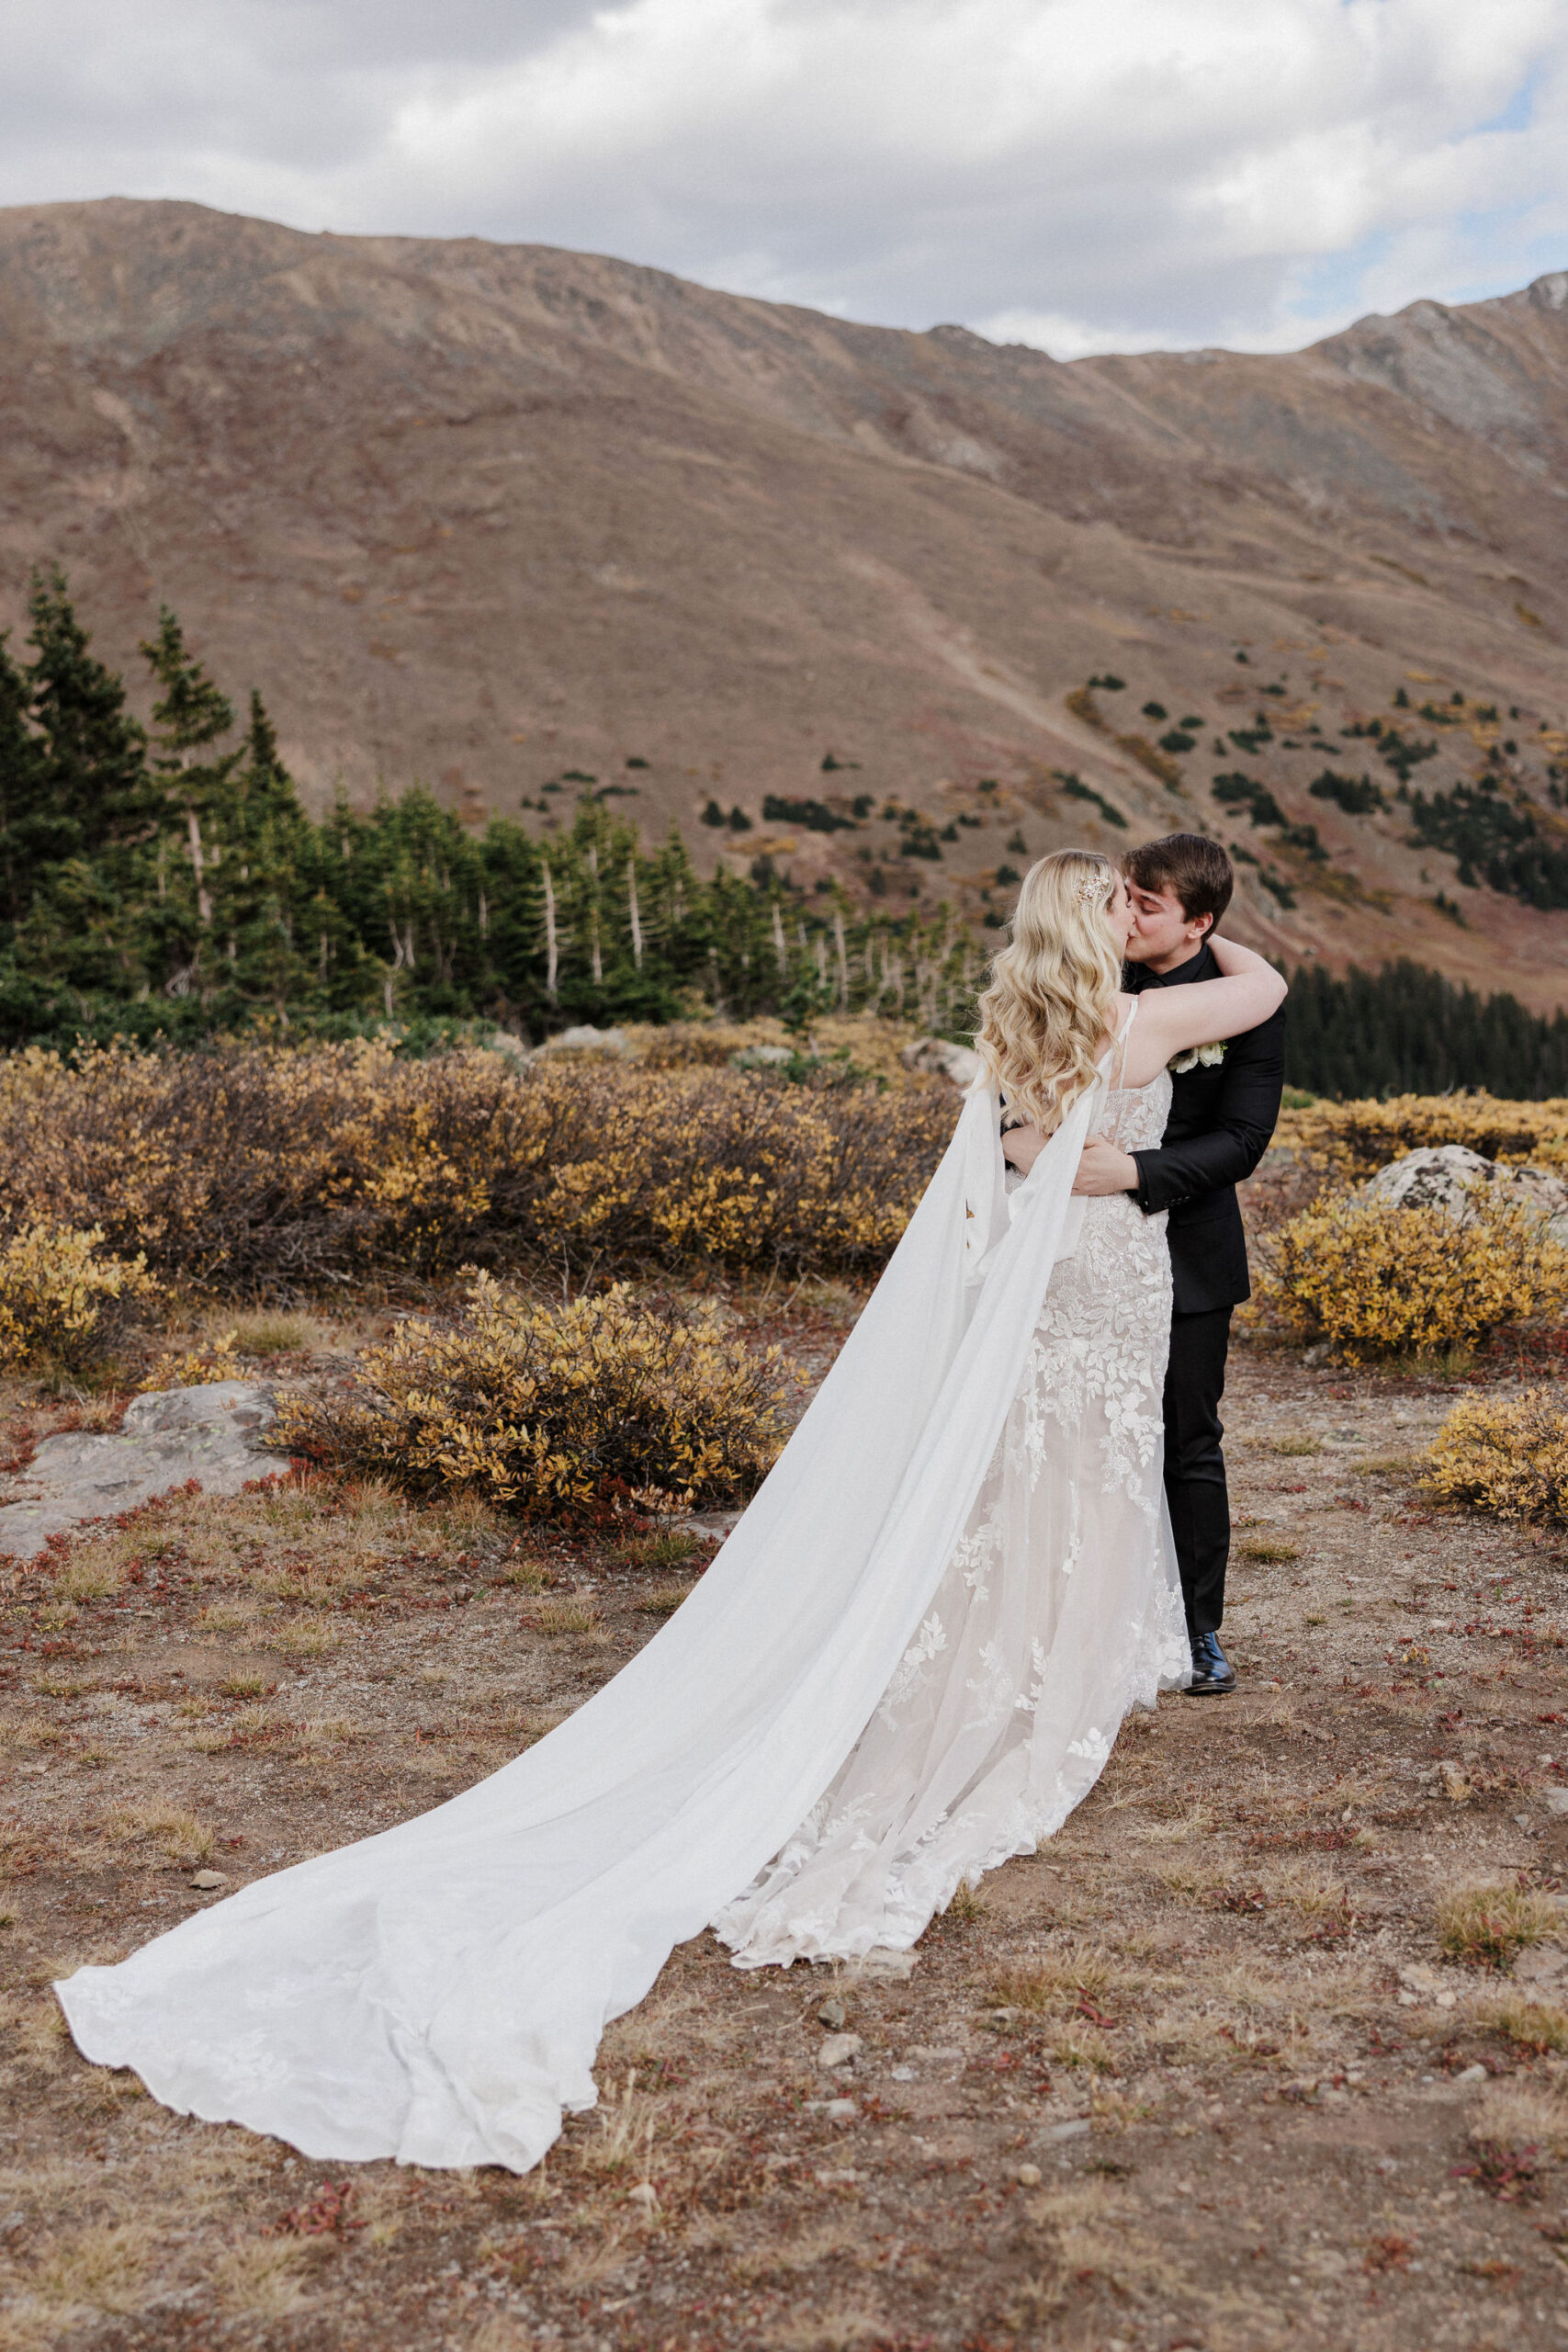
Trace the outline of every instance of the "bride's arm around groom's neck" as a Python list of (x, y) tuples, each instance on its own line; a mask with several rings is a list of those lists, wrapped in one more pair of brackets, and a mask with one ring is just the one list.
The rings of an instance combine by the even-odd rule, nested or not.
[(1288, 990), (1284, 978), (1267, 960), (1234, 941), (1213, 935), (1205, 942), (1219, 977), (1142, 990), (1129, 1057), (1129, 1078), (1134, 1084), (1145, 1082), (1163, 1065), (1195, 1048), (1236, 1038), (1259, 1027), (1280, 1011)]

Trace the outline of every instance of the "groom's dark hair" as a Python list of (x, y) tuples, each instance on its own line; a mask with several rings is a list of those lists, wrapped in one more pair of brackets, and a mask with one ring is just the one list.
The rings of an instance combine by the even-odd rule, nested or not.
[(1121, 861), (1126, 879), (1143, 889), (1155, 892), (1168, 888), (1174, 893), (1190, 922), (1207, 913), (1214, 927), (1232, 900), (1235, 878), (1232, 862), (1220, 843), (1203, 835), (1180, 832), (1164, 836), (1129, 851)]

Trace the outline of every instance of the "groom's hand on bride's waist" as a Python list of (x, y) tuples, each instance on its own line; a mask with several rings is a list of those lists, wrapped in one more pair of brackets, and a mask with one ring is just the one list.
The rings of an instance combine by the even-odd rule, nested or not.
[(1137, 1160), (1098, 1133), (1090, 1136), (1085, 1144), (1072, 1189), (1075, 1195), (1100, 1197), (1135, 1192), (1141, 1180)]
[(1027, 1123), (1005, 1129), (1001, 1137), (1004, 1158), (1022, 1174), (1027, 1175), (1044, 1147), (1045, 1138), (1037, 1126)]

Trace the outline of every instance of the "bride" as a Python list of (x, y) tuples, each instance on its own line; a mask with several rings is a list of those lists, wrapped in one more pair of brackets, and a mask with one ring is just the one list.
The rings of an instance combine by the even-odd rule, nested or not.
[(1098, 853), (1065, 850), (1032, 866), (981, 1004), (981, 1078), (888, 1269), (775, 1467), (692, 1596), (654, 1640), (572, 1716), (511, 1765), (428, 1815), (254, 1883), (110, 1967), (85, 1967), (56, 1987), (79, 2049), (95, 2063), (132, 2067), (168, 2107), (282, 2137), (311, 2157), (529, 2168), (595, 2092), (591, 2067), (604, 2025), (644, 1997), (674, 1944), (711, 1927), (744, 1968), (909, 1947), (957, 1888), (1052, 1834), (1095, 1782), (1124, 1714), (1189, 1672), (1189, 1647), (1163, 1500), (1161, 1390), (1171, 1311), (1164, 1225), (1124, 1196), (1075, 1198), (1072, 1182), (1091, 1125), (1126, 1149), (1160, 1141), (1174, 1057), (1254, 1028), (1278, 1007), (1285, 983), (1249, 950), (1211, 939), (1222, 978), (1130, 997), (1118, 985), (1131, 919), (1121, 876)]

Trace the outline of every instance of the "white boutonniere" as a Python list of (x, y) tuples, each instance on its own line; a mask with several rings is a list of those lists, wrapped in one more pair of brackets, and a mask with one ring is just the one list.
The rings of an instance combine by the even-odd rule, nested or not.
[(1173, 1057), (1167, 1066), (1172, 1076), (1184, 1074), (1200, 1065), (1206, 1067), (1217, 1067), (1223, 1060), (1226, 1051), (1226, 1041), (1216, 1041), (1190, 1049)]

